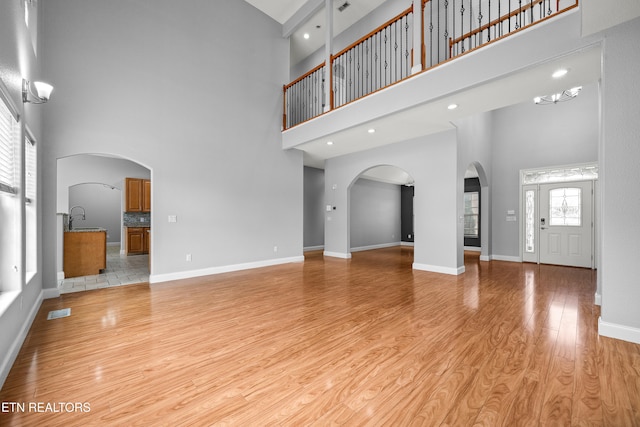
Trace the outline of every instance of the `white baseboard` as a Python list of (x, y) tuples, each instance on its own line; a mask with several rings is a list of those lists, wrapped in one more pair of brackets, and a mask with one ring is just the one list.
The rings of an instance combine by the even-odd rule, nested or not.
[(470, 246), (464, 246), (464, 251), (477, 252), (481, 252), (481, 248), (480, 247)]
[(324, 249), (324, 245), (317, 245), (319, 246), (314, 246), (304, 247), (303, 250), (305, 252), (312, 251), (323, 250)]
[(57, 298), (61, 295), (59, 288), (55, 287), (57, 288), (46, 288), (42, 289), (42, 299), (48, 299)]
[(121, 242), (107, 242), (107, 246), (121, 246)]
[(400, 246), (402, 242), (390, 242), (388, 243), (378, 244), (351, 248), (350, 252), (357, 252), (371, 250)]
[(594, 304), (600, 306), (602, 305), (602, 295), (597, 292), (595, 293)]
[(479, 257), (480, 262), (481, 261), (490, 261), (491, 259), (491, 257), (490, 256), (482, 255)]
[(623, 325), (616, 324), (603, 321), (601, 317), (598, 320), (598, 331), (599, 335), (626, 341), (638, 344), (640, 344), (640, 329)]
[(22, 327), (16, 336), (7, 353), (2, 361), (2, 365), (0, 367), (0, 389), (2, 388), (16, 359), (33, 322), (43, 301), (43, 293), (42, 290), (32, 307), (24, 321)]
[(414, 242), (410, 242), (402, 241), (400, 244), (401, 246), (414, 247)]
[(521, 257), (515, 256), (514, 256), (494, 255), (490, 255), (491, 260), (505, 261), (510, 262), (514, 262), (521, 263), (522, 261)]
[(351, 257), (351, 253), (343, 253), (328, 251), (324, 251), (323, 255), (328, 257), (332, 257), (344, 259), (350, 259)]
[(454, 275), (459, 275), (465, 272), (465, 267), (463, 266), (456, 268), (444, 267), (417, 263), (413, 263), (413, 269), (417, 270), (426, 271), (445, 274)]
[(297, 256), (295, 257), (281, 258), (269, 260), (246, 263), (215, 267), (196, 270), (191, 270), (173, 273), (163, 274), (154, 274), (150, 275), (149, 280), (151, 284), (169, 281), (185, 279), (202, 276), (219, 274), (223, 273), (271, 266), (304, 261), (304, 256)]

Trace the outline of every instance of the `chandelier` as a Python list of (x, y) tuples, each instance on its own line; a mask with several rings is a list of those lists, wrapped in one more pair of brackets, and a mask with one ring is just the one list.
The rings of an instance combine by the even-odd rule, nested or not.
[(579, 86), (557, 93), (551, 95), (541, 96), (534, 98), (534, 103), (542, 105), (553, 104), (570, 100), (576, 97), (580, 92), (583, 87)]

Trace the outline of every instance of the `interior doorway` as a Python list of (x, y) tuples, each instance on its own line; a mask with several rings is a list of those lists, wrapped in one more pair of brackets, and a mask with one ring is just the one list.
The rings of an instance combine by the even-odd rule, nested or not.
[(522, 226), (522, 261), (528, 262), (590, 268), (596, 268), (595, 244), (596, 234), (596, 211), (595, 206), (597, 183), (597, 166), (593, 164), (562, 167), (550, 169), (529, 170), (521, 172)]
[[(113, 155), (95, 154), (79, 154), (57, 159), (57, 212), (58, 210), (56, 267), (58, 272), (58, 287), (61, 293), (66, 293), (145, 282), (149, 280), (150, 269), (149, 254), (126, 256), (124, 249), (127, 223), (129, 215), (125, 210), (125, 178), (150, 178), (151, 170), (136, 162)], [(106, 266), (88, 276), (73, 274), (65, 275), (65, 245), (66, 233), (70, 232), (106, 232)], [(83, 251), (83, 260), (95, 257), (94, 251)], [(145, 214), (145, 225), (150, 224), (151, 212)], [(103, 256), (101, 251), (98, 256)]]
[(349, 186), (349, 246), (350, 252), (354, 252), (396, 246), (413, 246), (415, 236), (414, 229), (413, 201), (414, 195), (413, 188), (414, 180), (408, 173), (399, 167), (388, 165), (379, 165), (363, 171)]

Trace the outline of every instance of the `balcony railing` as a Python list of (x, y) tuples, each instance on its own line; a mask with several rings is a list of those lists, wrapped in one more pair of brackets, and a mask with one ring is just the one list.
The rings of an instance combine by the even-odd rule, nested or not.
[[(413, 16), (413, 6), (409, 8), (336, 54), (331, 56), (329, 74), (324, 62), (284, 87), (284, 102), (283, 129), (287, 129), (375, 92), (407, 78), (411, 77), (413, 49), (421, 46), (422, 72), (538, 23), (578, 6), (578, 0), (420, 0), (422, 4), (422, 15), (417, 23)], [(416, 23), (422, 27), (421, 40), (413, 40), (413, 27)], [(331, 89), (329, 99), (325, 99), (325, 85), (328, 77)]]

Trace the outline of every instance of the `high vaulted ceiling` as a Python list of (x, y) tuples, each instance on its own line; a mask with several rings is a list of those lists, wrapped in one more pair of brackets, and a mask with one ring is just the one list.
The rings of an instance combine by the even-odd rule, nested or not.
[[(550, 70), (559, 65), (571, 68), (575, 71), (565, 83), (578, 85), (599, 80), (600, 74), (600, 49), (594, 48), (560, 59), (561, 64), (553, 61), (481, 87), (456, 94), (456, 101), (468, 107), (455, 112), (455, 116), (487, 111), (531, 99), (535, 95), (550, 93), (559, 89), (549, 80)], [(405, 111), (401, 114), (392, 114), (373, 123), (365, 123), (356, 129), (346, 129), (335, 134), (322, 137), (297, 147), (305, 152), (305, 165), (322, 168), (326, 159), (372, 147), (371, 138), (366, 132), (368, 127), (406, 129), (407, 134), (401, 136), (406, 139), (425, 133), (423, 122), (417, 131), (411, 124), (411, 117), (418, 113), (422, 117), (433, 117), (435, 122), (431, 127), (433, 132), (451, 126), (452, 115), (436, 103), (430, 103), (418, 107), (413, 111)], [(324, 45), (324, 0), (244, 0), (283, 25), (283, 35), (291, 36), (291, 66), (295, 64)], [(611, 6), (605, 2), (580, 3), (584, 35), (592, 34), (636, 17), (640, 16), (640, 3), (636, 0), (620, 0), (616, 5), (616, 14), (611, 11)], [(347, 1), (351, 4), (343, 13), (334, 11), (334, 35), (338, 34), (379, 6), (385, 0), (334, 0), (334, 8), (338, 8)], [(390, 182), (405, 183), (410, 182), (410, 177), (391, 178), (388, 174), (370, 171), (370, 178)], [(377, 145), (389, 144), (398, 141), (397, 131), (394, 140), (380, 140)], [(504, 94), (499, 100), (494, 96), (483, 96), (477, 92)], [(492, 100), (492, 105), (476, 105), (484, 100)], [(329, 148), (325, 141), (329, 138), (336, 142)], [(525, 90), (518, 82), (529, 82)], [(309, 40), (302, 37), (305, 32), (310, 34)], [(499, 84), (503, 90), (496, 91), (494, 86)], [(348, 144), (339, 144), (343, 140), (349, 140)], [(306, 10), (313, 13), (301, 13)], [(444, 104), (450, 100), (441, 100)]]
[[(291, 66), (296, 64), (323, 46), (325, 41), (325, 13), (324, 0), (244, 0), (284, 26), (293, 27), (290, 35), (291, 55)], [(338, 35), (382, 4), (386, 0), (334, 0), (334, 6), (333, 19), (334, 35)], [(311, 13), (303, 16), (298, 16), (299, 11), (304, 12), (306, 9)], [(348, 7), (342, 7), (347, 3)], [(305, 38), (306, 33), (309, 37)]]

